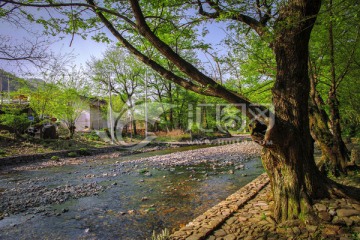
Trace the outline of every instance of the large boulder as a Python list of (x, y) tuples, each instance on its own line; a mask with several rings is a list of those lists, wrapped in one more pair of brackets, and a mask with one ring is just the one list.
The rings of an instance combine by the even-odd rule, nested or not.
[(56, 127), (55, 125), (45, 125), (42, 130), (42, 135), (43, 139), (55, 139), (57, 138), (57, 134)]

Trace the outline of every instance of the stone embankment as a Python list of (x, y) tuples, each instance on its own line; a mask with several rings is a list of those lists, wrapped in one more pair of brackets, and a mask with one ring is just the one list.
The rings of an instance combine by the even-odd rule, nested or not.
[(172, 239), (190, 239), (202, 239), (210, 234), (216, 229), (222, 225), (224, 221), (228, 218), (235, 212), (241, 208), (249, 201), (257, 195), (257, 193), (269, 183), (269, 179), (266, 174), (263, 174), (255, 180), (245, 186), (235, 193), (231, 195), (225, 200), (210, 209), (200, 216), (195, 219), (184, 227), (172, 235)]
[(326, 199), (318, 201), (314, 204), (314, 210), (319, 219), (317, 224), (312, 223), (304, 224), (303, 222), (296, 220), (278, 224), (272, 217), (272, 211), (274, 203), (271, 198), (271, 188), (266, 174), (263, 174), (224, 201), (220, 203), (194, 220), (178, 231), (172, 234), (172, 239), (189, 239), (229, 240), (242, 239), (246, 240), (261, 239), (273, 240), (278, 239), (320, 239), (351, 240), (360, 239), (360, 203), (351, 199)]

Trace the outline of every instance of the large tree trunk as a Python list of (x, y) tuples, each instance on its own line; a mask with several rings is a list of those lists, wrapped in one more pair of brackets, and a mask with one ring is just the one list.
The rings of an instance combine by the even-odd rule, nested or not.
[[(326, 179), (318, 170), (315, 164), (313, 153), (313, 141), (310, 134), (308, 108), (308, 100), (310, 89), (310, 83), (308, 73), (308, 45), (314, 18), (304, 20), (303, 14), (311, 8), (320, 8), (316, 5), (308, 6), (300, 4), (294, 0), (288, 7), (283, 9), (276, 25), (280, 26), (277, 30), (273, 46), (277, 64), (277, 72), (276, 81), (273, 90), (273, 102), (275, 110), (275, 122), (272, 128), (268, 128), (265, 137), (266, 142), (273, 143), (264, 148), (262, 156), (263, 164), (270, 177), (275, 205), (274, 214), (275, 220), (282, 221), (303, 217), (312, 216), (311, 199), (315, 198), (326, 197), (329, 193)], [(315, 13), (319, 9), (312, 9)], [(285, 22), (288, 26), (284, 26)]]

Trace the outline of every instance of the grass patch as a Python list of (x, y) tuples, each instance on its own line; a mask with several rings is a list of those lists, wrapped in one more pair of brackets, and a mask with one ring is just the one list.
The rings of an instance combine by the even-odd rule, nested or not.
[(146, 173), (150, 171), (147, 169), (140, 169), (138, 172), (141, 174), (145, 174)]
[(182, 141), (191, 140), (191, 136), (190, 133), (185, 133), (181, 130), (172, 130), (174, 131), (164, 132), (156, 132), (156, 136), (157, 136), (155, 140), (157, 142), (175, 142)]
[(51, 160), (55, 161), (59, 161), (60, 157), (58, 156), (53, 156), (52, 155)]
[(91, 155), (91, 152), (86, 148), (80, 148), (79, 150), (79, 154), (82, 156), (87, 156)]
[(69, 152), (68, 155), (68, 157), (76, 157), (79, 155), (75, 152)]
[(7, 151), (3, 149), (0, 149), (0, 156), (5, 156), (7, 153)]

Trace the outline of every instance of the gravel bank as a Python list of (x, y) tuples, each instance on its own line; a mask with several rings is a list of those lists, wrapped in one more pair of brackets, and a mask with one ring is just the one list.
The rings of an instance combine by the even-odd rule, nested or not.
[(238, 163), (242, 163), (248, 160), (259, 156), (260, 154), (261, 147), (253, 142), (247, 141), (244, 142), (228, 145), (205, 148), (188, 151), (172, 153), (167, 155), (150, 157), (126, 162), (121, 164), (132, 163), (144, 163), (150, 166), (155, 166), (159, 165), (166, 166), (184, 166), (205, 163), (213, 163), (221, 165), (233, 165)]

